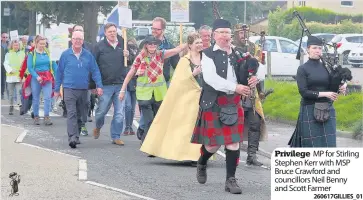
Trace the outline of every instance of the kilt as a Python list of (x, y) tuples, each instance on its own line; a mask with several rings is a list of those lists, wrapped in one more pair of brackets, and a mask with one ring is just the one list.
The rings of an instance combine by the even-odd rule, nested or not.
[(314, 104), (312, 105), (301, 105), (299, 115), (295, 130), (288, 144), (292, 147), (303, 147), (307, 148), (312, 147), (336, 147), (336, 114), (335, 110), (333, 106), (330, 107), (330, 119), (325, 122), (321, 123), (316, 121), (314, 117)]
[[(191, 140), (191, 143), (207, 145), (211, 146), (222, 145), (226, 145), (234, 143), (238, 143), (243, 141), (244, 117), (244, 111), (240, 103), (240, 95), (225, 95), (221, 96), (218, 96), (216, 102), (211, 108), (203, 110), (200, 107), (198, 116)], [(234, 125), (230, 126), (223, 124), (219, 119), (220, 106), (225, 106), (227, 105), (236, 105), (237, 107), (238, 120)]]

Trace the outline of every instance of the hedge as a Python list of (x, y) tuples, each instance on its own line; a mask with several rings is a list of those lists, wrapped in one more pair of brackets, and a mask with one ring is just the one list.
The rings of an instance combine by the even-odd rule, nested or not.
[[(285, 37), (291, 39), (295, 41), (301, 37), (301, 32), (302, 30), (297, 19), (293, 18), (291, 9), (287, 11), (282, 11), (279, 7), (276, 11), (269, 14), (268, 34), (271, 35)], [(311, 33), (333, 33), (337, 34), (350, 33), (360, 33), (363, 29), (363, 23), (355, 23), (350, 19), (346, 19), (337, 24), (326, 24), (318, 22), (319, 18), (316, 21), (304, 22), (309, 29)], [(313, 9), (316, 10), (325, 10), (323, 9)], [(308, 16), (314, 16), (312, 13)], [(308, 9), (303, 7), (302, 9)]]
[(336, 13), (330, 10), (308, 7), (295, 7), (285, 11), (286, 15), (284, 20), (287, 24), (291, 22), (291, 17), (294, 10), (297, 10), (303, 18), (304, 19), (308, 22), (319, 22), (329, 24), (329, 23), (334, 24), (340, 21), (346, 20), (349, 19), (353, 21), (351, 22), (358, 23), (362, 23), (363, 15), (363, 14), (352, 15), (346, 14)]
[[(273, 93), (267, 97), (263, 104), (264, 113), (268, 118), (278, 120), (283, 120), (292, 122), (296, 122), (298, 117), (300, 103), (301, 97), (298, 91), (296, 82), (277, 81), (269, 80), (265, 80), (265, 88), (274, 88), (274, 93)], [(362, 112), (363, 108), (362, 102), (363, 100), (363, 93), (352, 93), (345, 96), (339, 96), (338, 100), (333, 104), (336, 110), (337, 120), (337, 129), (343, 131), (355, 132), (356, 135), (360, 130), (361, 132), (360, 123), (362, 122), (363, 114)]]

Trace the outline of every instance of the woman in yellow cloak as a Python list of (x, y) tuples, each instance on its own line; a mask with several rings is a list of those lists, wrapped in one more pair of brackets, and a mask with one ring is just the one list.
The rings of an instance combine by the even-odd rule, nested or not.
[(201, 60), (202, 41), (200, 35), (197, 33), (190, 33), (187, 38), (188, 50), (187, 54), (181, 58), (177, 66), (167, 93), (142, 145), (140, 150), (150, 155), (162, 158), (178, 161), (197, 161), (200, 156), (200, 149), (201, 145), (197, 144), (192, 144), (190, 141), (197, 117), (199, 106), (199, 101), (202, 89), (201, 88), (202, 77), (200, 64)]

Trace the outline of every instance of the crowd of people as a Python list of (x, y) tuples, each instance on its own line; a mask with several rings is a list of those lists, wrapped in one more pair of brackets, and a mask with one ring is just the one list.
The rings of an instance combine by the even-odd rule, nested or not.
[[(264, 90), (256, 75), (259, 65), (259, 55), (254, 55), (256, 46), (246, 40), (247, 25), (238, 24), (233, 27), (229, 21), (222, 19), (215, 20), (212, 27), (204, 25), (196, 32), (189, 33), (186, 43), (175, 47), (165, 36), (166, 20), (157, 16), (152, 22), (152, 35), (146, 37), (138, 47), (134, 39), (127, 40), (127, 49), (124, 49), (124, 38), (117, 33), (117, 25), (108, 22), (104, 27), (105, 37), (94, 45), (85, 42), (83, 26), (77, 25), (73, 27), (68, 49), (64, 51), (58, 61), (51, 61), (46, 38), (39, 36), (29, 38), (24, 49), (21, 42), (15, 40), (3, 45), (3, 40), (8, 34), (2, 34), (2, 98), (4, 94), (5, 76), (10, 107), (9, 114), (13, 115), (16, 100), (22, 99), (21, 107), (22, 113), (32, 112), (34, 125), (40, 125), (39, 106), (42, 96), (44, 103), (44, 124), (48, 126), (53, 124), (49, 115), (55, 99), (60, 98), (67, 124), (68, 142), (71, 149), (82, 143), (79, 137), (89, 135), (84, 125), (92, 120), (90, 115), (97, 104), (93, 134), (94, 139), (98, 139), (105, 122), (105, 115), (113, 108), (113, 115), (109, 132), (113, 144), (122, 146), (126, 144), (121, 139), (122, 135), (137, 135), (141, 142), (141, 151), (147, 153), (149, 157), (157, 157), (179, 161), (189, 161), (197, 167), (197, 179), (200, 184), (205, 184), (207, 180), (207, 163), (222, 145), (225, 146), (227, 175), (224, 190), (234, 194), (243, 193), (234, 175), (240, 158), (240, 145), (244, 140), (248, 140), (247, 165), (258, 166), (264, 165), (256, 157), (260, 140), (267, 140), (265, 121), (262, 105)], [(337, 91), (329, 91), (329, 75), (320, 61), (321, 51), (321, 41), (312, 35), (308, 40), (309, 61), (299, 67), (296, 78), (299, 90), (302, 97), (300, 114), (296, 129), (290, 142), (292, 147), (332, 147), (336, 145), (335, 112), (332, 104), (338, 97)], [(328, 101), (330, 117), (322, 122), (314, 118), (315, 104)], [(141, 116), (138, 131), (133, 130), (132, 124), (135, 112), (136, 102), (139, 107)], [(304, 125), (307, 121), (314, 129), (307, 130)], [(340, 87), (340, 92), (345, 93), (346, 84)], [(174, 68), (174, 74), (169, 73)], [(18, 97), (13, 96), (18, 93)]]

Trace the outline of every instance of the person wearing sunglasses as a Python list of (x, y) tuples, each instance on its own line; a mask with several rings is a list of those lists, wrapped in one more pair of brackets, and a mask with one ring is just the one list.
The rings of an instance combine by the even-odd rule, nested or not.
[(122, 100), (125, 98), (126, 89), (129, 82), (136, 73), (137, 79), (136, 93), (136, 97), (141, 108), (141, 111), (144, 117), (145, 129), (141, 139), (141, 144), (144, 141), (148, 131), (159, 108), (166, 94), (167, 88), (166, 81), (163, 74), (164, 61), (168, 58), (175, 55), (181, 53), (186, 47), (186, 43), (173, 49), (165, 50), (159, 50), (157, 45), (160, 45), (161, 41), (153, 36), (149, 36), (144, 40), (144, 44), (143, 48), (136, 58), (130, 70), (127, 75), (123, 84), (119, 95), (119, 99)]

